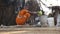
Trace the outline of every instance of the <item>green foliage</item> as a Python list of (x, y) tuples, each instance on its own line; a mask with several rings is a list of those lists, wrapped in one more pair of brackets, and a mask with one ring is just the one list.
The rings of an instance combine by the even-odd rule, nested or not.
[(41, 16), (42, 15), (42, 11), (38, 11), (38, 15)]

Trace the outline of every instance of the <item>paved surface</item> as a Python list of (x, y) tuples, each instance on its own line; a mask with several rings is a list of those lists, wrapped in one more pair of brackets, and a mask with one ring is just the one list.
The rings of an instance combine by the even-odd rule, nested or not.
[(60, 34), (60, 32), (58, 31), (12, 31), (8, 32), (0, 32), (0, 34)]
[(0, 34), (60, 34), (60, 27), (15, 27), (12, 26), (8, 27), (0, 27)]

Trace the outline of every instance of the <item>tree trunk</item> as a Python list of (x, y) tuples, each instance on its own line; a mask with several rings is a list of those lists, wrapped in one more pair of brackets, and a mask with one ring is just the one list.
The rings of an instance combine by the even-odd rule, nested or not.
[(14, 2), (9, 4), (0, 3), (0, 24), (7, 25), (16, 25), (15, 20), (16, 17), (15, 12), (15, 6)]

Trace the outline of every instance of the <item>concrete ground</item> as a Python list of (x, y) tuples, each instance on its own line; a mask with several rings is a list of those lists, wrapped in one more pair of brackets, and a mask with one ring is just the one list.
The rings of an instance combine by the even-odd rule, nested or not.
[(1, 26), (0, 30), (0, 34), (60, 34), (60, 27), (22, 27), (21, 28), (19, 27), (20, 28), (13, 27), (8, 28), (10, 27), (7, 28), (7, 27), (2, 28)]

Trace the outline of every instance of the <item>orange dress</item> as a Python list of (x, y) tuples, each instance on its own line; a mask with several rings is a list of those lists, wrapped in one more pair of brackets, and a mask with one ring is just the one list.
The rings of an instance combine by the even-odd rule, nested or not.
[(17, 26), (18, 25), (24, 25), (26, 22), (28, 18), (29, 20), (30, 14), (29, 12), (28, 14), (28, 10), (24, 9), (20, 11), (19, 11), (18, 15), (16, 19)]

